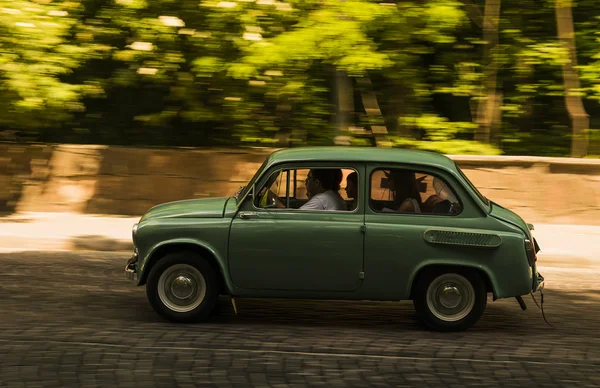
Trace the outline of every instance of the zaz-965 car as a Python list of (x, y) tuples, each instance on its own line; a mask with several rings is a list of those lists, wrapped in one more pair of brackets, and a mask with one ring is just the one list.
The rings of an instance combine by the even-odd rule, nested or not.
[(451, 159), (439, 154), (413, 150), (331, 147), (309, 147), (276, 151), (268, 157), (247, 185), (233, 197), (184, 200), (159, 205), (149, 210), (133, 228), (134, 255), (126, 265), (125, 273), (140, 286), (145, 285), (148, 299), (157, 313), (172, 321), (186, 322), (206, 319), (215, 307), (219, 295), (229, 295), (233, 298), (289, 298), (391, 301), (412, 300), (422, 322), (429, 328), (442, 331), (463, 330), (475, 324), (485, 311), (488, 292), (496, 299), (516, 297), (523, 307), (522, 297), (541, 288), (544, 280), (536, 269), (538, 247), (527, 224), (516, 214), (489, 200), (480, 193)]

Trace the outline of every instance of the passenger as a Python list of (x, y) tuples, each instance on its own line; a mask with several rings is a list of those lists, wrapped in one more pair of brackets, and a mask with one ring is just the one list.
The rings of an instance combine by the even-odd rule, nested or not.
[(382, 210), (385, 212), (412, 213), (421, 213), (421, 198), (418, 191), (415, 173), (410, 171), (396, 170), (392, 170), (389, 175), (391, 182), (394, 195), (393, 209), (385, 208)]
[(341, 179), (338, 179), (341, 171), (338, 169), (311, 169), (305, 181), (307, 192), (309, 196), (309, 201), (299, 208), (302, 210), (346, 210), (346, 204), (339, 192)]
[(439, 214), (459, 213), (461, 209), (458, 200), (452, 191), (443, 180), (437, 177), (434, 177), (433, 182), (433, 187), (436, 193), (430, 196), (425, 202), (423, 212), (427, 212)]
[(356, 172), (353, 172), (347, 176), (346, 181), (346, 186), (345, 190), (348, 198), (353, 199), (349, 206), (349, 210), (353, 210), (357, 207), (358, 181), (358, 176)]
[(447, 208), (449, 207), (450, 203), (449, 201), (444, 199), (437, 194), (433, 194), (427, 198), (423, 204), (422, 209), (423, 213), (446, 213), (448, 212)]

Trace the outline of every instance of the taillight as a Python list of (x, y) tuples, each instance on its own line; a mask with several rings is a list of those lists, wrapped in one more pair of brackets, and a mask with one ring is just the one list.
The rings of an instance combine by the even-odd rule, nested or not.
[(526, 238), (524, 241), (525, 245), (525, 248), (529, 264), (532, 267), (537, 260), (536, 249), (535, 245), (533, 240), (530, 240)]

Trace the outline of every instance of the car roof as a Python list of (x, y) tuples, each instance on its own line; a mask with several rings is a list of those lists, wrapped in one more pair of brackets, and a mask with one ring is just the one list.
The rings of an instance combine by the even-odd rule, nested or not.
[(302, 147), (278, 150), (272, 153), (269, 158), (269, 165), (285, 162), (296, 161), (336, 161), (402, 163), (416, 164), (440, 167), (451, 170), (455, 170), (455, 164), (453, 160), (442, 154), (428, 151), (394, 148), (331, 146), (323, 146), (319, 147)]

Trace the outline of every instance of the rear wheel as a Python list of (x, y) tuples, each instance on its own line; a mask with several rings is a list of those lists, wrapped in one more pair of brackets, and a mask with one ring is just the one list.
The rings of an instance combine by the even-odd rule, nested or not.
[(165, 256), (154, 265), (149, 274), (146, 289), (148, 300), (156, 312), (168, 320), (176, 322), (190, 322), (203, 320), (209, 317), (217, 302), (218, 294), (218, 285), (216, 272), (208, 261), (194, 253), (188, 252), (177, 252)]
[(473, 326), (480, 318), (485, 310), (487, 302), (487, 294), (484, 281), (478, 273), (472, 270), (462, 269), (431, 269), (422, 274), (417, 281), (414, 302), (415, 308), (421, 320), (428, 328), (438, 331), (461, 331)]

